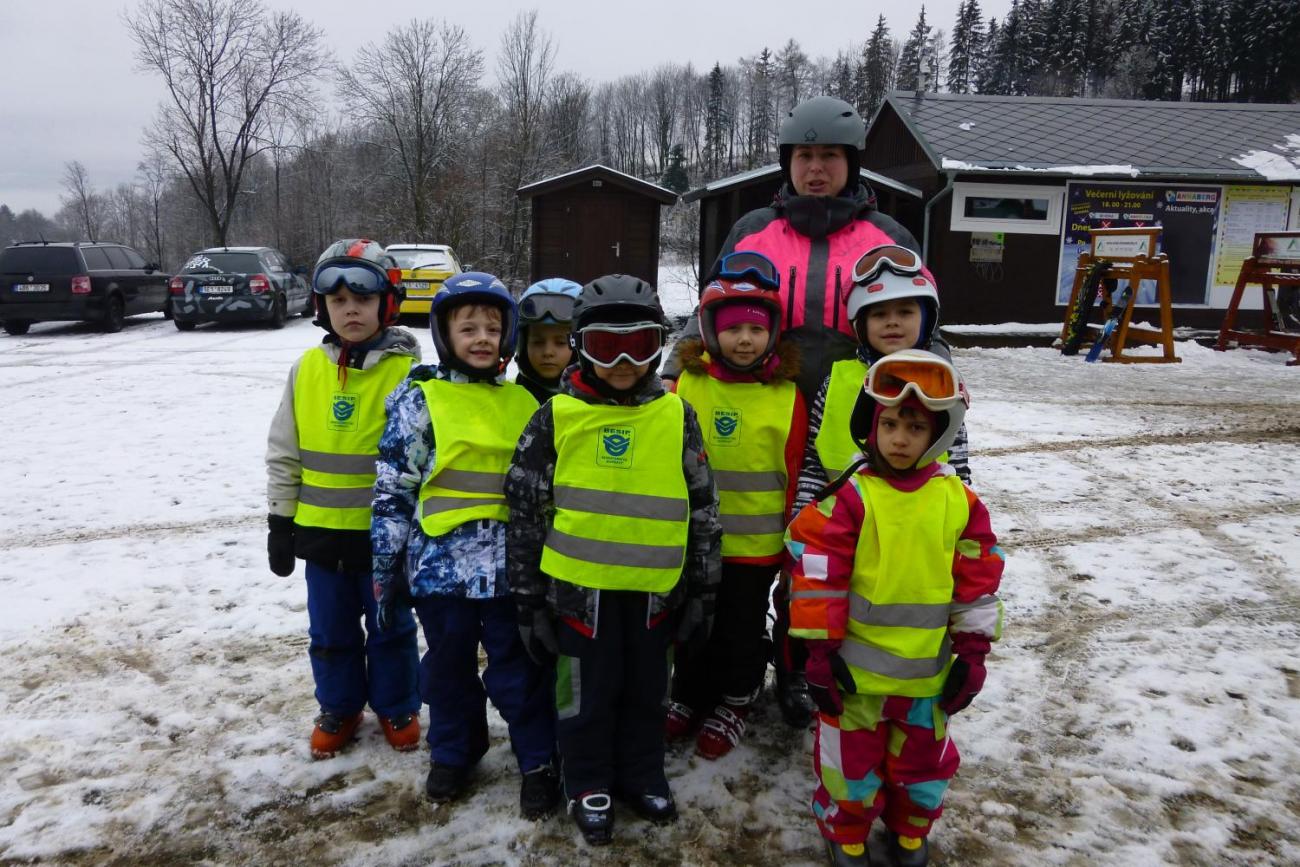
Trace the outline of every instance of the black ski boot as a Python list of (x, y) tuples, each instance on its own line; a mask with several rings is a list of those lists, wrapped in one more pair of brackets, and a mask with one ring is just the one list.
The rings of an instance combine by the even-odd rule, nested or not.
[(456, 766), (433, 762), (426, 780), (426, 793), (429, 799), (436, 803), (447, 803), (455, 800), (462, 795), (467, 787), (469, 775), (468, 767)]
[(898, 835), (891, 832), (889, 836), (889, 853), (892, 863), (898, 867), (926, 867), (928, 863), (928, 840), (921, 836), (919, 848), (908, 848), (900, 844)]
[(646, 820), (656, 824), (666, 824), (676, 821), (678, 817), (676, 806), (671, 794), (666, 795), (658, 795), (648, 792), (635, 793), (624, 791), (616, 791), (617, 796), (629, 805), (637, 815)]
[(810, 696), (805, 676), (802, 671), (792, 672), (783, 672), (777, 668), (775, 688), (776, 699), (782, 716), (787, 725), (797, 728), (808, 728), (813, 721), (816, 707)]
[(568, 801), (568, 809), (587, 844), (595, 846), (611, 843), (614, 820), (614, 813), (612, 800), (607, 790), (593, 790), (584, 793)]
[(825, 841), (827, 847), (830, 863), (836, 867), (870, 867), (871, 861), (866, 845), (862, 843), (856, 844), (842, 844), (829, 840)]
[(524, 818), (532, 820), (540, 819), (553, 811), (557, 805), (559, 796), (556, 773), (550, 765), (544, 765), (540, 767), (523, 774), (520, 792), (520, 802), (521, 812)]

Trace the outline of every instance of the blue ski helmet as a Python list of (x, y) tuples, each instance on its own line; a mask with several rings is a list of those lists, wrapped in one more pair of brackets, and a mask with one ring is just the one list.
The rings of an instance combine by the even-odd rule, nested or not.
[(519, 324), (522, 329), (531, 324), (556, 324), (567, 325), (571, 322), (573, 305), (581, 292), (581, 285), (565, 278), (555, 277), (543, 279), (529, 286), (519, 297)]
[(446, 327), (449, 311), (464, 304), (483, 304), (496, 307), (502, 311), (502, 337), (498, 356), (502, 369), (513, 354), (516, 346), (518, 318), (516, 303), (503, 282), (495, 276), (482, 272), (464, 272), (448, 278), (430, 303), (430, 330), (440, 362), (473, 378), (483, 378), (484, 371), (476, 369), (457, 358), (452, 350)]

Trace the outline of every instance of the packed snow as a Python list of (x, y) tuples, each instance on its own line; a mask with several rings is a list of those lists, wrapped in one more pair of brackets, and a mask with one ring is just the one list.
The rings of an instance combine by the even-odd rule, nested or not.
[[(0, 861), (65, 863), (566, 864), (592, 861), (664, 865), (819, 864), (824, 852), (810, 815), (810, 737), (786, 728), (766, 696), (741, 747), (715, 764), (674, 747), (668, 769), (683, 817), (664, 829), (620, 813), (612, 848), (588, 850), (566, 817), (530, 823), (518, 817), (518, 781), (500, 718), (492, 717), (494, 742), (464, 802), (435, 808), (422, 797), (428, 753), (394, 754), (369, 713), (358, 741), (334, 760), (311, 761), (306, 745), (313, 715), (303, 576), (273, 577), (265, 560), (264, 436), (291, 362), (321, 334), (304, 319), (281, 330), (206, 326), (185, 334), (158, 317), (141, 317), (113, 336), (72, 324), (36, 324), (27, 336), (2, 339), (7, 444), (0, 518), (1, 651), (7, 661), (0, 691)], [(1300, 439), (1300, 372), (1281, 355), (1246, 349), (1222, 353), (1180, 341), (1181, 364), (1091, 365), (1046, 348), (956, 350), (975, 400), (968, 418), (974, 477), (1007, 552), (1005, 635), (990, 657), (988, 685), (951, 726), (965, 760), (932, 839), (936, 865), (1282, 865), (1300, 863), (1300, 657), (1300, 482), (1293, 470)], [(690, 310), (692, 292), (666, 274), (665, 299), (679, 317)]]

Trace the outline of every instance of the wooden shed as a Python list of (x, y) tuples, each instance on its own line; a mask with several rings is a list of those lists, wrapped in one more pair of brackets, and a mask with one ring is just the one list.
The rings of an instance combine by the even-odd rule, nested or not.
[[(779, 164), (770, 164), (746, 172), (723, 178), (683, 194), (683, 204), (700, 200), (699, 229), (699, 273), (703, 277), (711, 268), (726, 238), (737, 219), (748, 211), (768, 206), (783, 182)], [(922, 194), (919, 190), (880, 174), (863, 169), (861, 173), (862, 182), (872, 190), (882, 211), (896, 218), (915, 233), (919, 233)]]
[(516, 194), (531, 201), (532, 237), (530, 276), (532, 281), (558, 276), (584, 283), (604, 274), (623, 273), (658, 283), (660, 207), (677, 203), (677, 193), (602, 165), (596, 164), (520, 187)]
[[(1169, 255), (1175, 325), (1218, 329), (1243, 259), (1250, 254), (1254, 232), (1296, 228), (1300, 220), (1300, 105), (1182, 102), (893, 92), (870, 121), (862, 165), (924, 192), (921, 232), (915, 232), (939, 286), (945, 324), (1060, 323), (1079, 254), (1089, 248), (1091, 228), (1161, 225), (1161, 250)], [(1154, 315), (1154, 287), (1144, 281), (1137, 298), (1139, 318)]]

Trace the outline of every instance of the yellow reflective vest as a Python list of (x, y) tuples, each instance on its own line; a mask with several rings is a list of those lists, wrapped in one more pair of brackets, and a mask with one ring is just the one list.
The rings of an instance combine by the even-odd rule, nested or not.
[(677, 395), (669, 393), (648, 403), (634, 406), (593, 405), (563, 393), (550, 399), (554, 420), (554, 443), (557, 456), (553, 487), (555, 514), (545, 542), (540, 566), (547, 575), (577, 585), (598, 589), (668, 592), (681, 578), (689, 523), (688, 489), (682, 466), (684, 438), (684, 404)]
[(296, 374), (294, 386), (294, 410), (302, 472), (295, 523), (305, 527), (369, 531), (379, 443), (385, 424), (385, 398), (405, 379), (415, 359), (406, 355), (386, 355), (371, 369), (348, 369), (345, 384), (339, 384), (338, 367), (322, 346), (305, 353)]
[(851, 465), (854, 455), (861, 451), (851, 438), (849, 423), (858, 396), (862, 390), (868, 366), (856, 357), (835, 362), (832, 367), (823, 407), (821, 424), (814, 441), (818, 456), (829, 480), (834, 480)]
[(929, 478), (921, 488), (910, 493), (899, 491), (879, 477), (856, 473), (850, 481), (862, 495), (864, 518), (855, 553), (849, 595), (849, 623), (839, 653), (849, 665), (859, 693), (928, 697), (939, 694), (951, 663), (948, 625), (954, 586), (953, 565), (957, 542), (969, 519), (969, 504), (961, 480), (949, 472)]
[(425, 395), (433, 430), (435, 464), (420, 489), (420, 525), (427, 536), (440, 536), (467, 522), (480, 519), (508, 520), (509, 512), (504, 495), (504, 480), (520, 436), (539, 404), (524, 387), (511, 383), (468, 382), (456, 383), (434, 379), (417, 383)]
[(788, 482), (785, 454), (798, 389), (794, 383), (725, 382), (703, 373), (684, 371), (677, 382), (677, 394), (691, 404), (699, 418), (718, 493), (720, 518), (724, 533), (722, 543), (722, 557), (760, 558), (779, 554), (783, 549)]

